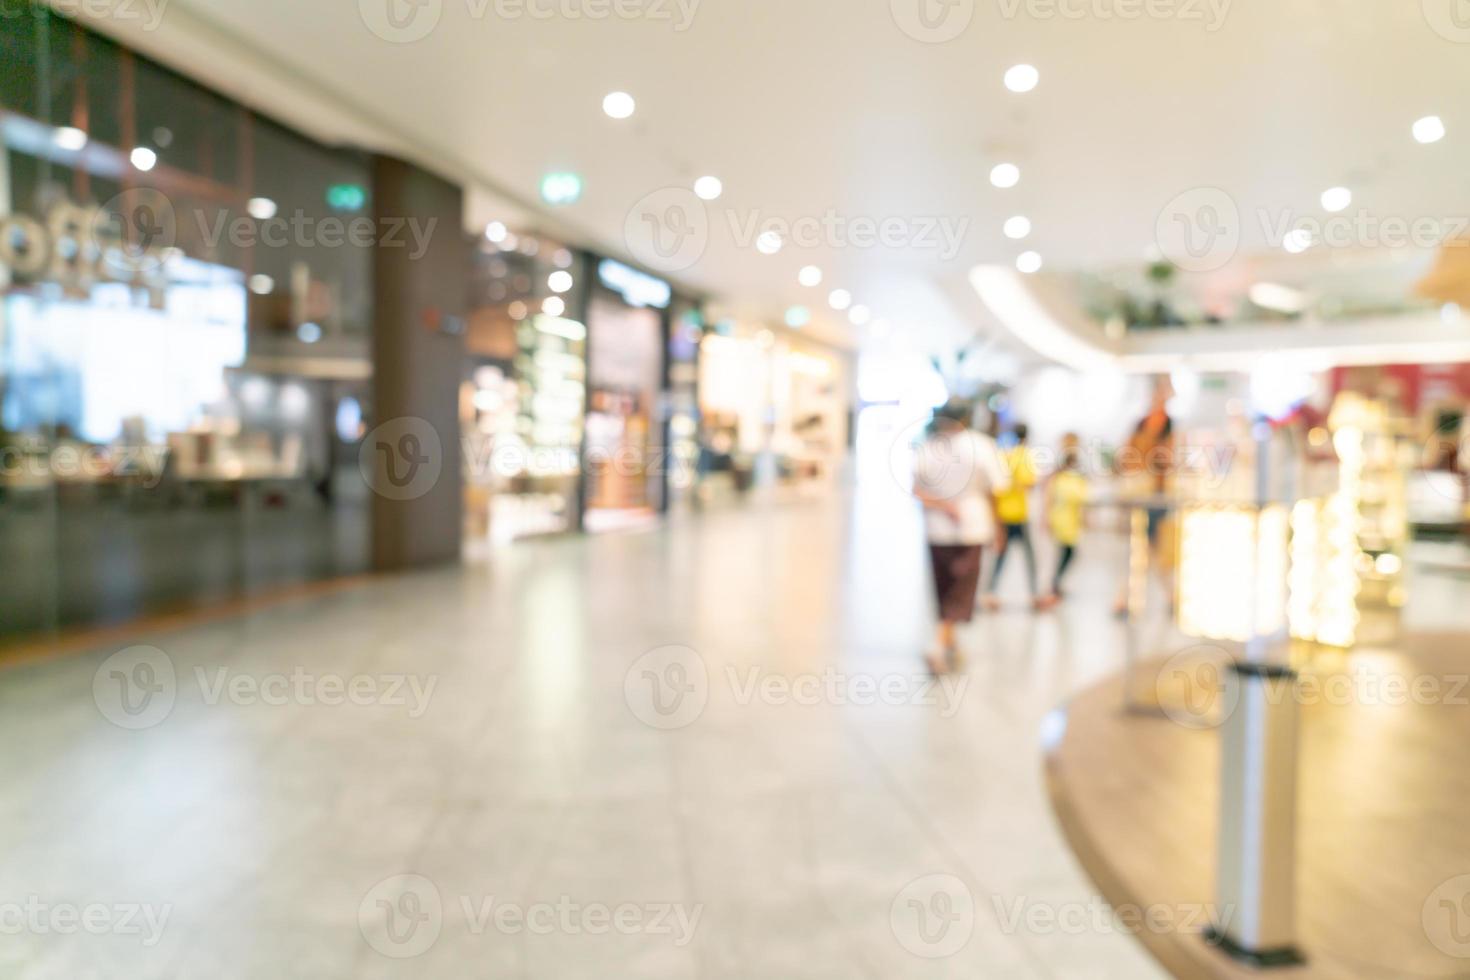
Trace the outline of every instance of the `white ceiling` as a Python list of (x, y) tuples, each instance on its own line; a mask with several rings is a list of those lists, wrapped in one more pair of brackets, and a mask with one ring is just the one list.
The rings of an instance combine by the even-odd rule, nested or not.
[[(234, 78), (232, 88), (290, 119), (306, 91), (319, 87), (356, 114), (358, 132), (372, 132), (496, 193), (476, 199), (534, 205), (544, 172), (573, 169), (586, 179), (583, 200), (538, 223), (624, 257), (628, 211), (645, 195), (713, 172), (724, 180), (725, 196), (712, 205), (710, 243), (699, 263), (673, 278), (719, 297), (741, 314), (778, 320), (786, 306), (802, 302), (827, 319), (825, 329), (849, 329), (824, 307), (828, 288), (842, 286), (921, 346), (944, 346), (987, 329), (986, 313), (963, 283), (976, 263), (1011, 263), (1022, 247), (1036, 248), (1053, 271), (1143, 260), (1167, 202), (1192, 187), (1226, 189), (1245, 214), (1244, 251), (1267, 247), (1256, 208), (1321, 216), (1318, 196), (1329, 185), (1349, 184), (1359, 206), (1385, 216), (1469, 215), (1470, 47), (1434, 30), (1440, 7), (1460, 0), (1224, 0), (1224, 21), (1211, 31), (1211, 0), (1150, 0), (1158, 9), (1199, 10), (1203, 18), (1120, 19), (1116, 0), (1060, 0), (1084, 18), (1042, 18), (1056, 0), (952, 0), (974, 15), (966, 31), (946, 44), (921, 43), (900, 30), (892, 10), (920, 0), (701, 0), (688, 31), (654, 20), (504, 19), (493, 0), (417, 0), (443, 6), (437, 28), (415, 44), (391, 44), (368, 30), (361, 11), (388, 0), (174, 0), (164, 16), (186, 30), (129, 39), (220, 84), (224, 49), (251, 51), (273, 79)], [(793, 220), (830, 210), (849, 218), (941, 218), (969, 224), (958, 254), (945, 258), (928, 248), (793, 247), (771, 257), (737, 244), (725, 212)], [(1017, 61), (1038, 66), (1042, 84), (1025, 96), (1005, 91), (1001, 75)], [(602, 96), (619, 88), (636, 95), (639, 111), (624, 123), (603, 116)], [(1441, 115), (1450, 135), (1437, 145), (1419, 146), (1409, 135), (1415, 118)], [(1003, 192), (988, 185), (989, 168), (1004, 159), (1022, 166), (1021, 185)], [(1017, 213), (1031, 217), (1035, 231), (1024, 246), (1002, 236), (1002, 221)], [(811, 262), (828, 273), (820, 290), (799, 287), (796, 270)], [(578, 0), (526, 0), (534, 4), (578, 7)]]

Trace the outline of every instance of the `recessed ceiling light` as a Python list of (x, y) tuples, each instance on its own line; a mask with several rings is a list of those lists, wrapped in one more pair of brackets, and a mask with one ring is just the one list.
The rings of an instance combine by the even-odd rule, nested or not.
[(852, 302), (852, 296), (846, 289), (835, 289), (829, 295), (829, 304), (832, 309), (840, 311), (848, 309)]
[(1007, 219), (1004, 225), (1004, 234), (1009, 238), (1015, 240), (1023, 239), (1029, 235), (1032, 229), (1030, 219), (1018, 215)]
[(499, 221), (492, 221), (486, 226), (485, 235), (486, 239), (493, 243), (500, 243), (504, 240), (508, 232), (506, 225)]
[(784, 243), (780, 234), (775, 231), (768, 231), (759, 235), (756, 242), (757, 250), (766, 255), (776, 255), (782, 248)]
[(550, 316), (558, 317), (563, 315), (566, 308), (565, 301), (559, 296), (546, 297), (542, 304), (542, 312)]
[(74, 127), (60, 127), (53, 133), (53, 141), (57, 147), (68, 151), (77, 152), (85, 148), (88, 142), (88, 135), (83, 131)]
[(1321, 197), (1322, 207), (1329, 212), (1340, 212), (1351, 205), (1353, 198), (1352, 191), (1345, 187), (1333, 187), (1324, 192)]
[(785, 317), (785, 321), (788, 326), (794, 329), (800, 329), (806, 326), (810, 323), (811, 317), (810, 311), (804, 306), (797, 305), (789, 308), (786, 312)]
[(1039, 271), (1043, 263), (1042, 258), (1039, 253), (1032, 251), (1025, 251), (1016, 259), (1016, 265), (1019, 271), (1027, 274), (1031, 274)]
[(1009, 163), (1003, 163), (995, 166), (990, 173), (990, 181), (994, 187), (1005, 189), (1015, 186), (1020, 180), (1020, 170), (1016, 165)]
[(1305, 229), (1295, 229), (1287, 233), (1283, 240), (1283, 246), (1288, 253), (1299, 254), (1310, 248), (1315, 243), (1311, 232)]
[(849, 313), (849, 319), (852, 324), (856, 326), (863, 326), (870, 322), (872, 316), (870, 310), (865, 306), (861, 305), (857, 305), (852, 307)]
[(1033, 90), (1039, 82), (1039, 72), (1034, 66), (1027, 64), (1017, 64), (1006, 71), (1004, 78), (1005, 86), (1012, 92), (1023, 93)]
[(606, 95), (603, 101), (603, 111), (610, 117), (614, 119), (626, 119), (632, 116), (636, 109), (636, 102), (630, 94), (620, 91), (616, 91)]
[(561, 270), (552, 273), (548, 278), (548, 285), (551, 290), (556, 293), (564, 293), (570, 290), (574, 286), (574, 281), (571, 273)]
[(710, 201), (718, 199), (723, 194), (723, 184), (719, 178), (712, 176), (704, 176), (695, 181), (694, 190), (697, 196), (703, 200)]
[(275, 283), (273, 278), (267, 275), (261, 274), (255, 274), (250, 277), (249, 282), (249, 287), (251, 292), (257, 295), (267, 295), (273, 292), (275, 287)]
[(272, 199), (261, 197), (251, 198), (247, 205), (247, 211), (255, 219), (264, 221), (274, 218), (278, 212), (278, 206)]
[(1416, 121), (1413, 125), (1413, 134), (1416, 141), (1422, 144), (1431, 144), (1443, 139), (1446, 134), (1446, 127), (1439, 116), (1427, 116)]
[(151, 149), (146, 147), (135, 147), (130, 154), (130, 162), (135, 169), (144, 172), (151, 171), (157, 163), (157, 153)]
[(807, 287), (814, 287), (820, 285), (823, 279), (823, 274), (821, 269), (814, 265), (809, 265), (802, 268), (798, 274), (798, 280), (801, 285)]

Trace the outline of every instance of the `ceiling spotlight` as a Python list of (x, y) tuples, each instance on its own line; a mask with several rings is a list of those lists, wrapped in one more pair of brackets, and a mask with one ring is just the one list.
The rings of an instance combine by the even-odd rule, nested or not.
[(786, 312), (785, 319), (787, 326), (796, 329), (802, 329), (811, 322), (811, 313), (805, 306), (791, 306)]
[(990, 174), (990, 181), (995, 187), (1004, 189), (1014, 187), (1020, 180), (1020, 170), (1016, 165), (1009, 163), (1002, 163), (994, 167)]
[(263, 221), (269, 220), (275, 217), (278, 212), (278, 206), (272, 199), (261, 197), (249, 199), (247, 210), (251, 217)]
[(846, 289), (835, 289), (829, 295), (828, 301), (831, 308), (838, 311), (847, 310), (852, 303), (852, 296)]
[(542, 304), (542, 312), (550, 316), (559, 317), (565, 313), (566, 308), (565, 301), (559, 296), (546, 297)]
[(1019, 255), (1016, 261), (1016, 265), (1019, 271), (1026, 274), (1031, 274), (1040, 270), (1043, 263), (1042, 258), (1039, 253), (1032, 251), (1027, 251)]
[(872, 317), (871, 312), (866, 306), (861, 305), (857, 305), (852, 307), (849, 313), (849, 320), (855, 326), (863, 326), (870, 322)]
[(723, 192), (722, 180), (713, 176), (702, 176), (694, 183), (694, 191), (699, 198), (706, 201), (713, 201), (719, 198)]
[(1324, 192), (1321, 197), (1322, 207), (1329, 212), (1336, 213), (1344, 210), (1351, 205), (1353, 198), (1352, 191), (1344, 187), (1333, 187)]
[(630, 118), (636, 110), (636, 103), (632, 96), (625, 92), (615, 91), (604, 97), (603, 104), (603, 111), (611, 118), (620, 120)]
[(1030, 219), (1018, 215), (1007, 219), (1004, 225), (1004, 234), (1009, 238), (1015, 240), (1023, 239), (1029, 235), (1032, 229)]
[(130, 162), (135, 169), (144, 172), (152, 171), (157, 162), (157, 153), (151, 149), (146, 147), (135, 147), (130, 154)]
[(53, 142), (60, 149), (75, 152), (81, 151), (88, 144), (88, 135), (80, 129), (73, 127), (60, 127), (53, 133)]
[(1446, 134), (1446, 127), (1439, 116), (1427, 116), (1416, 121), (1413, 125), (1413, 135), (1416, 141), (1422, 144), (1430, 144), (1440, 141)]
[(821, 269), (814, 265), (809, 265), (802, 268), (798, 274), (798, 280), (801, 285), (807, 287), (814, 287), (820, 285), (823, 279), (823, 274)]
[(1295, 229), (1287, 233), (1283, 240), (1283, 246), (1289, 254), (1299, 254), (1310, 248), (1315, 243), (1311, 232), (1305, 229)]
[(568, 272), (559, 270), (552, 273), (548, 278), (548, 286), (554, 293), (564, 293), (569, 291), (573, 287), (574, 283), (572, 275)]
[(775, 231), (768, 231), (763, 233), (757, 238), (756, 247), (759, 252), (766, 255), (776, 255), (782, 248), (784, 243), (780, 234)]
[(1025, 93), (1034, 89), (1039, 81), (1039, 72), (1034, 66), (1027, 64), (1017, 64), (1006, 71), (1004, 78), (1005, 86), (1011, 91), (1017, 93)]
[(485, 235), (486, 239), (492, 243), (500, 243), (504, 240), (508, 232), (506, 225), (499, 221), (492, 221), (486, 226)]

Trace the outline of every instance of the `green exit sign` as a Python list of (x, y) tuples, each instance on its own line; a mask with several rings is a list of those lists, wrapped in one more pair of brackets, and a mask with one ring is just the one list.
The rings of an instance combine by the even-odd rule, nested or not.
[(364, 188), (355, 184), (337, 184), (329, 187), (326, 194), (327, 203), (332, 209), (340, 211), (361, 211), (366, 204), (367, 196)]

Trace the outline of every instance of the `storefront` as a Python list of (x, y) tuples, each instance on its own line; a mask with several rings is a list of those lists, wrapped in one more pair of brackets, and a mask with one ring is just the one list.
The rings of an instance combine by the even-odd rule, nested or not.
[(584, 453), (584, 528), (593, 532), (645, 526), (666, 509), (669, 463), (667, 456), (669, 415), (666, 395), (668, 318), (674, 295), (669, 284), (610, 259), (596, 262), (596, 276), (587, 305), (588, 353), (588, 399)]
[(477, 247), (471, 286), (472, 298), (466, 341), (467, 361), (461, 400), (461, 414), (465, 439), (466, 533), (469, 540), (506, 542), (529, 536), (577, 530), (581, 521), (580, 460), (586, 400), (587, 328), (573, 313), (585, 294), (586, 258), (554, 242), (531, 235), (516, 235), (499, 226)]
[(0, 20), (0, 133), (0, 564), (8, 570), (0, 601), (0, 642), (206, 603), (305, 581), (366, 571), (371, 562), (368, 492), (356, 465), (371, 401), (372, 240), (359, 244), (345, 232), (368, 204), (368, 163), (362, 155), (320, 147), (40, 7)]
[(765, 327), (727, 322), (704, 337), (699, 361), (701, 429), (701, 496), (708, 500), (760, 486), (782, 486), (817, 492), (830, 484), (846, 452), (849, 440), (851, 400), (850, 356), (791, 334), (780, 335)]

